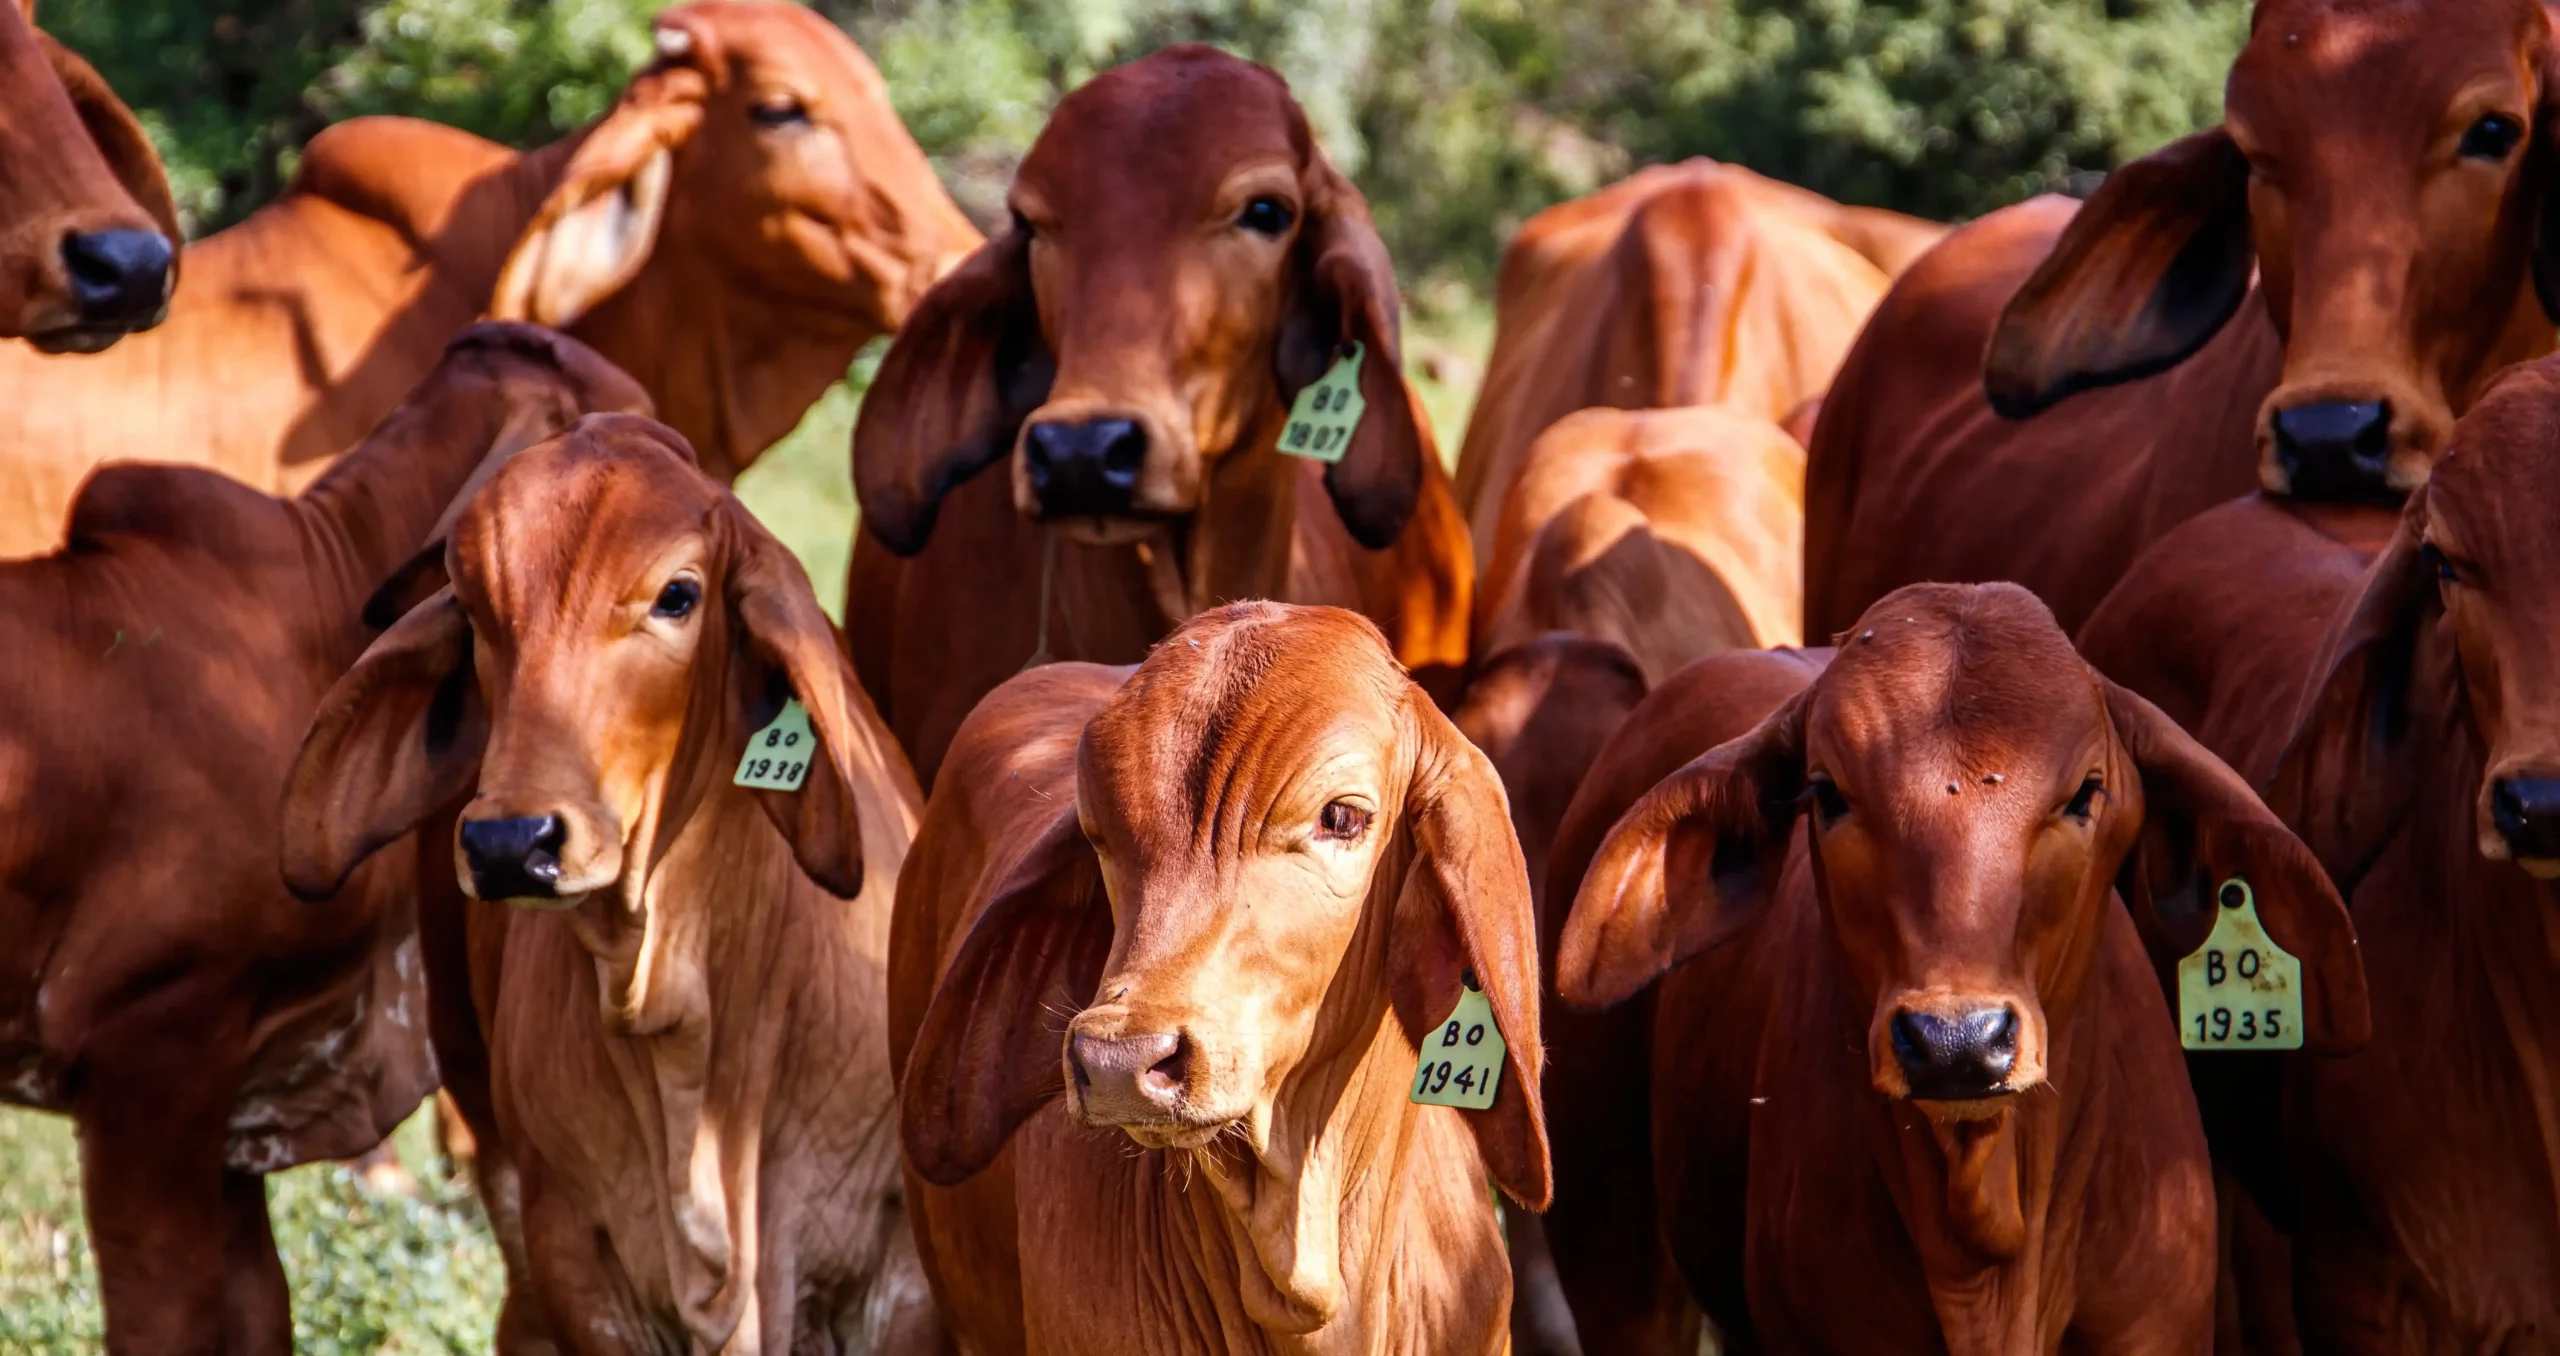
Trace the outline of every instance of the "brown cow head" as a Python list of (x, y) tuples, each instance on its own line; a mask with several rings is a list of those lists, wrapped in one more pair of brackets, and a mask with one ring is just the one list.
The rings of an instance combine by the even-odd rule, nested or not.
[(1821, 677), (1752, 732), (1702, 756), (1652, 790), (1613, 827), (1583, 882), (1557, 958), (1558, 993), (1573, 1003), (1616, 1003), (1665, 969), (1748, 926), (1773, 900), (1797, 816), (1806, 818), (1813, 878), (1866, 1038), (1873, 1086), (1887, 1096), (1913, 1098), (1942, 1123), (2000, 1116), (2013, 1096), (2044, 1081), (2053, 1031), (2072, 1023), (2120, 873), (2147, 828), (2159, 834), (2170, 866), (2132, 894), (2154, 912), (2236, 875), (2253, 882), (2268, 929), (2306, 964), (2308, 1043), (2319, 1049), (2353, 1048), (2370, 1024), (2351, 924), (2318, 864), (2233, 773), (2147, 702), (2093, 673), (2032, 594), (2003, 584), (1908, 586), (1875, 604)]
[(129, 332), (151, 328), (164, 316), (175, 281), (175, 242), (181, 237), (162, 165), (136, 120), (87, 63), (33, 27), (33, 0), (0, 4), (0, 337), (27, 337), (46, 352), (97, 352)]
[[(589, 948), (628, 966), (663, 912), (689, 903), (651, 889), (654, 870), (681, 842), (740, 829), (695, 827), (698, 808), (728, 785), (748, 741), (796, 694), (819, 744), (800, 790), (752, 792), (811, 878), (841, 896), (858, 892), (864, 867), (851, 795), (855, 721), (850, 674), (801, 568), (726, 492), (702, 475), (673, 431), (633, 415), (594, 415), (506, 463), (460, 514), (446, 552), (451, 584), (390, 628), (322, 702), (289, 788), (288, 881), (304, 893), (324, 893), (364, 856), (468, 793), (454, 854), (465, 892), (539, 909), (566, 909)], [(618, 1029), (647, 1030), (638, 992), (606, 995)]]
[(2269, 315), (2286, 342), (2282, 377), (2259, 411), (2260, 480), (2270, 492), (2328, 501), (2403, 493), (2422, 483), (2451, 436), (2453, 421), (2501, 366), (2549, 350), (2560, 305), (2560, 221), (2549, 200), (2560, 191), (2560, 84), (2555, 84), (2549, 23), (2536, 0), (2387, 5), (2333, 0), (2262, 0), (2227, 87), (2225, 122), (2118, 170), (2073, 221), (2050, 257), (2012, 300), (1990, 347), (1985, 383), (1994, 406), (2014, 418), (2032, 414), (2077, 391), (2147, 376), (2179, 363), (2209, 340), (2241, 305), (2255, 264)]
[[(1301, 1332), (1328, 1320), (1342, 1301), (1339, 1260), (1323, 1246), (1342, 1187), (1313, 1152), (1340, 1102), (1379, 1095), (1403, 1102), (1421, 1038), (1456, 1007), (1464, 973), (1479, 979), (1510, 1050), (1494, 1106), (1465, 1116), (1496, 1184), (1537, 1209), (1549, 1195), (1548, 1157), (1539, 1107), (1538, 967), (1527, 877), (1494, 771), (1401, 671), (1373, 625), (1346, 611), (1250, 602), (1204, 612), (1166, 639), (1087, 725), (1078, 752), (1076, 792), (961, 943), (928, 1010), (902, 1091), (905, 1142), (918, 1171), (936, 1183), (958, 1182), (992, 1158), (1021, 1119), (1061, 1091), (1084, 1124), (1119, 1128), (1144, 1147), (1192, 1150), (1237, 1207), (1277, 1293), (1247, 1291), (1260, 1321)], [(1078, 1006), (1063, 1049), (1031, 1039), (1051, 999)], [(1402, 1036), (1383, 1034), (1391, 1010)]]
[[(605, 315), (592, 339), (661, 394), (669, 421), (707, 439), (716, 423), (743, 422), (704, 447), (707, 468), (728, 474), (790, 428), (824, 384), (840, 379), (852, 348), (903, 323), (928, 287), (981, 243), (892, 109), (884, 82), (862, 51), (824, 18), (798, 5), (710, 0), (666, 10), (654, 19), (659, 59), (633, 81), (613, 110), (588, 132), (506, 263), (491, 301), (490, 314), (566, 328), (611, 302), (638, 304), (624, 291), (655, 264), (659, 310), (644, 318)], [(738, 338), (773, 333), (814, 351), (816, 386), (796, 404), (755, 388), (701, 392), (671, 382), (602, 332), (715, 322)], [(768, 360), (769, 353), (724, 354), (735, 364)]]
[(2552, 488), (2560, 479), (2560, 359), (2547, 358), (2507, 372), (2463, 419), (2433, 478), (2406, 506), (2398, 533), (2369, 570), (2361, 596), (2333, 623), (2314, 688), (2268, 798), (2297, 823), (2331, 872), (2351, 890), (2424, 793), (2446, 788), (2445, 775), (2471, 779), (2477, 850), (2491, 861), (2511, 861), (2542, 880), (2560, 879), (2560, 635), (2541, 608), (2560, 588), (2560, 541), (2550, 527), (2560, 513)]
[(1359, 384), (1367, 410), (1345, 457), (1325, 473), (1333, 503), (1356, 540), (1379, 549), (1398, 536), (1421, 490), (1423, 436), (1401, 377), (1397, 294), (1389, 260), (1360, 195), (1312, 144), (1305, 117), (1276, 73), (1203, 47), (1178, 46), (1102, 75), (1063, 100), (1021, 167), (1012, 195), (1014, 226), (933, 291), (885, 360), (857, 428), (853, 455), (866, 526), (901, 555), (922, 550), (944, 493), (1009, 453), (1017, 508), (1091, 542), (1135, 540), (1201, 508), (1219, 459), (1275, 437), (1294, 397), (1355, 343), (1366, 346)]

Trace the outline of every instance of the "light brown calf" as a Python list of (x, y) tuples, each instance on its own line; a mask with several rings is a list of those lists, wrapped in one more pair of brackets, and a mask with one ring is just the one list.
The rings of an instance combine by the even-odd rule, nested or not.
[[(369, 855), (468, 795), (453, 842), (437, 842), (469, 896), (469, 941), (500, 1146), (521, 1198), (493, 1208), (541, 1325), (511, 1296), (510, 1340), (541, 1326), (566, 1351), (934, 1351), (938, 1334), (900, 1197), (893, 1091), (881, 1021), (890, 898), (921, 799), (893, 744), (860, 693), (798, 563), (692, 460), (680, 436), (646, 419), (599, 416), (520, 456), (489, 481), (454, 525), (444, 562), (452, 584), (410, 612), (329, 692), (296, 765), (286, 810), (285, 878), (298, 892), (323, 893)], [(795, 697), (807, 728), (772, 756), (806, 766), (797, 789), (743, 789), (732, 782), (742, 756)]]
[[(993, 693), (959, 734), (900, 890), (891, 1015), (902, 1046), (903, 1138), (922, 1189), (915, 1210), (937, 1288), (976, 1353), (1281, 1352), (1496, 1352), (1506, 1349), (1510, 1275), (1488, 1187), (1542, 1209), (1549, 1170), (1538, 1108), (1537, 974), (1527, 884), (1494, 772), (1398, 667), (1374, 626), (1338, 610), (1240, 603), (1192, 619), (1134, 671), (1061, 664), (1028, 673)], [(1480, 1112), (1412, 1104), (1417, 1050), (1457, 1008), (1463, 976), (1479, 981), (1507, 1049), (1493, 1106)]]

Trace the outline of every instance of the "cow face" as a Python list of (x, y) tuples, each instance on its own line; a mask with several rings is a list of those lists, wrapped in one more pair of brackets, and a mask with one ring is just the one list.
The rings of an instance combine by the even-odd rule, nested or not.
[(2201, 347), (2242, 303), (2254, 267), (2285, 350), (2282, 376), (2257, 415), (2260, 479), (2270, 492), (2326, 501), (2400, 495), (2422, 483), (2451, 436), (2453, 421), (2501, 366), (2549, 349), (2560, 288), (2545, 205), (2560, 167), (2560, 93), (2553, 85), (2548, 20), (2535, 0), (2491, 0), (2459, 5), (2365, 5), (2326, 0), (2267, 0), (2228, 81), (2225, 124), (2125, 167), (2095, 195), (2003, 317), (1985, 377), (1995, 406), (2022, 417), (2079, 390), (2157, 373)]
[(1667, 966), (1748, 928), (1775, 893), (1794, 819), (1803, 816), (1818, 903), (1865, 1040), (1872, 1086), (1950, 1121), (1988, 1117), (2045, 1079), (2055, 1032), (2073, 1021), (2120, 871), (2148, 826), (2171, 848), (2153, 888), (2134, 891), (2143, 908), (2234, 874), (2251, 878), (2271, 927), (2312, 973), (2311, 1042), (2363, 1039), (2363, 982), (2343, 908), (2310, 856), (2229, 771), (2141, 698), (2103, 681), (2080, 660), (2040, 602), (2014, 586), (1919, 585), (1895, 592), (1870, 610), (1822, 677), (1750, 734), (1710, 752), (1647, 794), (1612, 830), (1581, 887), (1558, 960), (1558, 991), (1571, 1002), (1617, 1002)]
[(0, 3), (0, 337), (27, 337), (46, 352), (96, 352), (129, 332), (152, 327), (164, 316), (175, 279), (178, 227), (162, 166), (137, 122), (84, 61), (32, 27), (32, 5)]
[[(1087, 725), (1078, 752), (1076, 805), (1062, 808), (1052, 851), (1033, 850), (955, 954), (922, 1029), (905, 1096), (915, 1105), (944, 1108), (922, 1144), (909, 1117), (909, 1151), (932, 1181), (958, 1180), (990, 1157), (1012, 1123), (983, 1108), (1016, 1085), (997, 1057), (959, 1054), (1040, 1029), (1042, 999), (1059, 983), (1048, 971), (1081, 949), (1061, 929), (1090, 931), (1093, 968), (1077, 978), (1064, 1049), (1047, 1048), (1046, 1094), (1014, 1106), (1015, 1120), (1063, 1087), (1071, 1113), (1089, 1126), (1120, 1128), (1144, 1147), (1207, 1150), (1224, 1138), (1258, 1156), (1324, 1118), (1351, 1078), (1411, 1080), (1415, 1045), (1457, 1006), (1464, 975), (1481, 985), (1510, 1050), (1494, 1107), (1467, 1115), (1495, 1180), (1521, 1200), (1544, 1202), (1548, 1165), (1538, 1109), (1537, 963), (1526, 873), (1494, 770), (1409, 681), (1369, 622), (1343, 610), (1241, 603), (1202, 614), (1169, 637)], [(1098, 871), (1108, 908), (1062, 909), (1054, 883), (1089, 864)], [(1392, 1008), (1406, 1039), (1381, 1038), (1381, 1020)]]
[[(2293, 808), (2333, 871), (2350, 884), (2358, 878), (2424, 792), (2458, 776), (2473, 798), (2477, 850), (2492, 861), (2512, 861), (2539, 879), (2560, 879), (2560, 638), (2540, 606), (2560, 585), (2560, 543), (2550, 530), (2560, 457), (2560, 365), (2547, 358), (2506, 373), (2457, 427), (2453, 446), (2428, 484), (2405, 508), (2398, 532), (2368, 572), (2363, 591), (2332, 630), (2312, 701), (2270, 797)], [(2434, 762), (2457, 750), (2480, 749), (2478, 764)]]
[(869, 529), (901, 554), (922, 549), (941, 495), (998, 459), (1008, 459), (1016, 508), (1088, 542), (1136, 541), (1201, 508), (1222, 458), (1275, 440), (1294, 396), (1359, 344), (1365, 417), (1325, 484), (1352, 535), (1373, 548), (1394, 540), (1419, 493), (1423, 439), (1400, 374), (1397, 301), (1391, 267), (1359, 194), (1313, 147), (1303, 114), (1272, 71), (1204, 48), (1180, 46), (1105, 74), (1064, 99), (1023, 164), (1012, 192), (1013, 227), (933, 294), (884, 362), (855, 439), (856, 476)]

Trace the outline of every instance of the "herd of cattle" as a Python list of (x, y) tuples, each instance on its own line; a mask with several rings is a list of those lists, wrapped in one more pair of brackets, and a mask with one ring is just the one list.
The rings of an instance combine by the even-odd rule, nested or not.
[[(2084, 204), (2041, 198), (1952, 231), (1702, 161), (1654, 169), (1529, 221), (1504, 259), (1495, 350), (1452, 477), (1402, 370), (1396, 277), (1366, 208), (1271, 71), (1187, 46), (1102, 74), (1060, 102), (985, 240), (944, 194), (860, 51), (794, 6), (705, 0), (656, 19), (656, 60), (593, 127), (522, 155), (425, 123), (367, 118), (320, 135), (282, 199), (181, 252), (161, 171), (130, 113), (19, 4), (0, 3), (0, 337), (0, 690), (0, 1096), (73, 1117), (112, 1351), (282, 1353), (292, 1333), (261, 1175), (365, 1151), (440, 1086), (467, 1136), (510, 1284), (496, 1345), (526, 1352), (1690, 1353), (1710, 1326), (1730, 1351), (2560, 1353), (2560, 254), (2560, 52), (2537, 0), (2260, 0), (2219, 124), (2120, 169)], [(861, 514), (839, 633), (801, 566), (725, 489), (881, 333), (894, 333), (850, 448)]]

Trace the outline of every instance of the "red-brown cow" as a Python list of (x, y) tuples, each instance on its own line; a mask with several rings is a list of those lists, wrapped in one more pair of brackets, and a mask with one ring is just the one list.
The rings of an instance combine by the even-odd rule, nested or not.
[[(2356, 1353), (2545, 1352), (2560, 1332), (2560, 1067), (2549, 1032), (2560, 1026), (2560, 973), (2552, 939), (2560, 849), (2560, 658), (2546, 601), (2560, 588), (2560, 361), (2544, 359), (2503, 376), (2457, 426), (2448, 452), (2373, 556), (2375, 516), (2341, 522), (2253, 499), (2202, 516), (2157, 543), (2092, 619), (2084, 638), (2093, 661), (2194, 710), (2199, 735), (2269, 785), (2268, 796), (2346, 890), (2365, 949), (2376, 1022), (2372, 1044), (2349, 1059), (2300, 1061), (2285, 1079), (2255, 1079), (2255, 1194), (2293, 1235), (2292, 1296), (2305, 1350)], [(2265, 1279), (2281, 1300), (2285, 1277)]]
[[(2353, 1049), (2369, 1022), (2354, 929), (2314, 858), (2233, 774), (2147, 702), (2095, 675), (2032, 596), (2013, 586), (1926, 585), (1899, 590), (1870, 610), (1835, 656), (1717, 656), (1681, 675), (1694, 711), (1649, 706), (1624, 726), (1568, 817), (1567, 838), (1614, 817), (1583, 875), (1554, 965), (1556, 993), (1571, 1004), (1622, 1003), (1653, 985), (1650, 1108), (1663, 1233), (1688, 1282), (1715, 1321), (1744, 1341), (1773, 1351), (2202, 1352), (2212, 1330), (2214, 1197), (2205, 1143), (2181, 1068), (2178, 1037), (2134, 919), (2237, 876), (2252, 883), (2270, 934), (2303, 959), (2306, 1037), (2314, 1050)], [(1722, 741), (1628, 803), (1622, 765), (1659, 761), (1670, 732)], [(2165, 849), (2145, 854), (2126, 905), (2116, 893), (2120, 869), (2147, 834)]]
[(2067, 629), (2076, 628), (2146, 544), (2190, 516), (2255, 486), (2315, 502), (2397, 496), (2422, 482), (2460, 413), (2502, 366), (2550, 350), (2560, 301), (2560, 236), (2547, 205), (2560, 183), (2560, 96), (2546, 11), (2533, 0), (2374, 4), (2355, 0), (2261, 0), (2227, 88), (2225, 122), (2121, 168), (2079, 211), (2048, 197), (1993, 215), (1958, 232), (1904, 276), (1844, 363), (1812, 445), (1807, 488), (1806, 635), (1828, 637), (1889, 589), (1918, 580), (2017, 580), (2043, 596)]
[[(1493, 770), (1399, 667), (1373, 625), (1339, 610), (1247, 602), (1188, 621), (1134, 671), (1068, 663), (1026, 673), (989, 696), (955, 740), (900, 890), (892, 953), (892, 1030), (902, 1064), (902, 1134), (921, 1187), (910, 1200), (937, 1286), (968, 1350), (1097, 1356), (1136, 1352), (1498, 1352), (1506, 1349), (1510, 1277), (1488, 1187), (1540, 1209), (1547, 1199), (1547, 1152), (1538, 1112), (1537, 968), (1526, 878)], [(1484, 1110), (1414, 1104), (1417, 1050), (1458, 1009), (1463, 979), (1475, 982), (1505, 1054), (1488, 1062), (1498, 1082)]]
[(47, 352), (97, 352), (134, 330), (150, 328), (163, 316), (175, 278), (174, 243), (179, 237), (173, 203), (160, 161), (133, 115), (85, 62), (34, 27), (34, 0), (0, 1), (0, 339), (25, 337)]
[(646, 409), (646, 395), (588, 349), (529, 326), (484, 326), (464, 333), (425, 386), (299, 499), (279, 500), (198, 468), (120, 465), (96, 473), (75, 505), (67, 549), (0, 570), (0, 893), (0, 1096), (73, 1117), (111, 1350), (120, 1353), (285, 1353), (292, 1342), (285, 1281), (271, 1242), (261, 1173), (369, 1149), (436, 1083), (407, 867), (397, 859), (374, 864), (322, 906), (290, 896), (278, 871), (279, 803), (293, 752), (323, 693), (372, 637), (361, 617), (368, 598), (418, 550), (478, 466), (547, 436), (590, 409)]
[[(1255, 597), (1352, 607), (1375, 619), (1409, 667), (1464, 661), (1473, 570), (1467, 537), (1423, 414), (1400, 373), (1399, 299), (1390, 262), (1358, 192), (1315, 148), (1303, 113), (1275, 72), (1203, 47), (1177, 46), (1103, 75), (1064, 98), (1024, 162), (1011, 192), (1014, 226), (931, 292), (885, 358), (854, 435), (854, 478), (864, 510), (847, 587), (854, 662), (929, 786), (953, 732), (980, 698), (1031, 660), (1138, 661), (1174, 624), (1219, 601)], [(1293, 399), (1357, 349), (1361, 414), (1331, 463), (1281, 451)]]

